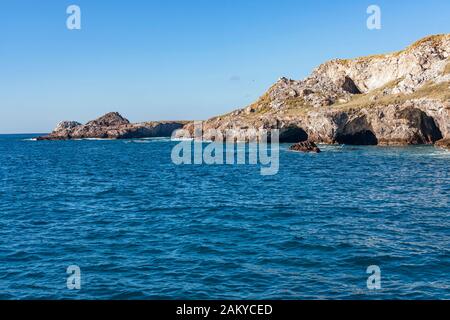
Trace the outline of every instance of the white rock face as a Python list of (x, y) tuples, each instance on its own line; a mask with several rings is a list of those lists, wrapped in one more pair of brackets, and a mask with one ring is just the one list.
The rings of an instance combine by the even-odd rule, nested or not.
[(395, 53), (370, 57), (365, 57), (352, 60), (333, 60), (322, 65), (314, 71), (311, 77), (322, 79), (327, 79), (333, 83), (338, 84), (343, 77), (347, 76), (351, 78), (359, 89), (364, 93), (380, 88), (391, 82), (400, 80), (394, 91), (397, 92), (413, 92), (428, 81), (440, 81), (444, 75), (442, 74), (448, 62), (447, 60), (450, 55), (450, 35), (443, 35), (439, 36), (434, 36), (423, 39), (414, 44), (405, 50)]
[(54, 130), (54, 132), (66, 130), (69, 130), (82, 125), (81, 123), (74, 121), (63, 121), (59, 123), (58, 124)]

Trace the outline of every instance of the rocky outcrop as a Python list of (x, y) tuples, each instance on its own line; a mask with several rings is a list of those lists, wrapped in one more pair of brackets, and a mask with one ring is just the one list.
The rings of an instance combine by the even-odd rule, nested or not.
[(171, 136), (172, 132), (183, 127), (187, 122), (177, 122), (173, 121), (161, 122), (146, 122), (133, 124), (116, 112), (111, 112), (97, 119), (84, 124), (73, 121), (64, 121), (58, 124), (52, 133), (46, 136), (36, 138), (39, 140), (58, 140), (81, 139), (93, 138), (116, 139), (129, 139), (136, 138), (159, 137), (167, 137)]
[(315, 143), (311, 141), (303, 141), (305, 142), (300, 142), (293, 145), (289, 148), (292, 151), (304, 152), (309, 153), (320, 153), (321, 151)]
[[(204, 132), (210, 129), (220, 130), (253, 128), (258, 129), (280, 129), (280, 142), (296, 142), (310, 140), (322, 143), (357, 144), (366, 145), (389, 145), (432, 144), (443, 138), (450, 139), (450, 34), (427, 37), (419, 41), (402, 51), (389, 54), (364, 57), (351, 60), (333, 60), (325, 63), (314, 70), (310, 76), (303, 80), (296, 80), (281, 78), (257, 101), (249, 106), (218, 117), (207, 120), (203, 125)], [(192, 130), (192, 125), (188, 124), (185, 129)]]
[(436, 146), (450, 150), (450, 139), (442, 139), (436, 142)]

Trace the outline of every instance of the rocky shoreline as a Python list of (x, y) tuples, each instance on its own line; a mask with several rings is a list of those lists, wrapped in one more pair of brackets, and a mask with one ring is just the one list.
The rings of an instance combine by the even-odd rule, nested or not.
[[(349, 60), (338, 59), (327, 62), (315, 69), (310, 76), (303, 80), (296, 80), (281, 78), (263, 95), (255, 103), (227, 114), (209, 119), (203, 125), (204, 132), (212, 129), (224, 132), (230, 129), (239, 130), (249, 128), (280, 130), (280, 142), (292, 142), (313, 141), (317, 143), (361, 145), (400, 145), (435, 144), (448, 148), (450, 136), (450, 33), (423, 38), (404, 50), (390, 54), (365, 57)], [(193, 131), (193, 124), (186, 124), (185, 129)]]
[[(423, 38), (404, 50), (390, 54), (365, 57), (349, 60), (338, 59), (327, 62), (315, 69), (310, 76), (303, 80), (296, 80), (281, 78), (262, 96), (254, 104), (221, 116), (215, 117), (203, 122), (203, 131), (225, 132), (229, 130), (264, 129), (269, 130), (277, 128), (280, 132), (280, 142), (293, 143), (306, 142), (333, 144), (366, 145), (404, 145), (431, 144), (450, 149), (450, 33)], [(72, 121), (61, 122), (50, 135), (38, 138), (38, 140), (62, 140), (86, 138), (101, 138), (120, 139), (171, 136), (172, 132), (182, 128), (193, 133), (194, 127), (193, 122), (148, 122), (132, 124), (118, 113), (110, 113), (100, 118), (84, 124)], [(306, 145), (293, 146), (301, 151)], [(205, 140), (214, 140), (209, 137), (204, 137)]]

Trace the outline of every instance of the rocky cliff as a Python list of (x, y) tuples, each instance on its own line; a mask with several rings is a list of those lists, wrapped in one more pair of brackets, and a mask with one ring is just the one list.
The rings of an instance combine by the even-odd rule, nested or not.
[[(257, 101), (251, 105), (228, 114), (210, 119), (204, 123), (204, 130), (213, 129), (219, 130), (255, 128), (280, 129), (280, 140), (284, 142), (297, 142), (309, 139), (317, 142), (347, 144), (378, 145), (432, 144), (440, 140), (439, 145), (446, 146), (450, 135), (450, 34), (431, 36), (420, 40), (404, 50), (389, 54), (369, 56), (350, 60), (333, 60), (323, 64), (313, 71), (311, 75), (304, 80), (280, 79)], [(193, 124), (186, 124), (185, 129), (192, 130)]]
[(58, 124), (52, 133), (46, 136), (37, 138), (40, 140), (62, 140), (77, 139), (96, 138), (119, 139), (141, 138), (152, 137), (170, 137), (172, 132), (183, 127), (187, 122), (177, 122), (173, 121), (163, 122), (146, 122), (133, 124), (116, 112), (111, 112), (97, 119), (84, 124), (73, 121), (64, 121)]

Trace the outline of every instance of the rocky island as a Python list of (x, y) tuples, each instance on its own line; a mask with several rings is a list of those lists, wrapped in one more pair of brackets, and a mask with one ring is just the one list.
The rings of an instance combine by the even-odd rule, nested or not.
[[(300, 143), (291, 150), (305, 151), (317, 151), (314, 143), (362, 145), (398, 145), (433, 144), (450, 149), (450, 34), (441, 34), (427, 37), (398, 52), (344, 60), (338, 59), (326, 62), (313, 71), (311, 75), (303, 80), (296, 80), (281, 78), (253, 104), (224, 115), (212, 118), (204, 122), (203, 130), (213, 129), (223, 131), (230, 129), (280, 129), (280, 142)], [(174, 130), (182, 128), (193, 132), (193, 122), (149, 122), (132, 124), (117, 113), (111, 113), (84, 125), (77, 122), (67, 121), (60, 123), (50, 135), (38, 139), (43, 140), (53, 140), (87, 138), (107, 138), (118, 139), (163, 136), (170, 136)]]
[(74, 121), (66, 121), (60, 122), (50, 135), (39, 137), (36, 140), (59, 140), (82, 139), (94, 138), (115, 139), (129, 139), (155, 137), (170, 137), (172, 132), (183, 127), (187, 123), (182, 121), (149, 122), (137, 123), (133, 124), (116, 112), (111, 112), (97, 119), (84, 124)]
[[(253, 128), (280, 129), (280, 142), (291, 142), (295, 143), (309, 140), (317, 143), (361, 145), (395, 145), (434, 144), (449, 148), (450, 141), (450, 34), (444, 34), (427, 37), (398, 52), (346, 60), (339, 59), (326, 62), (313, 71), (311, 75), (303, 80), (296, 80), (281, 78), (263, 95), (254, 103), (242, 109), (207, 120), (203, 126), (204, 130), (213, 129), (220, 130)], [(185, 129), (192, 130), (193, 124), (186, 124)]]

